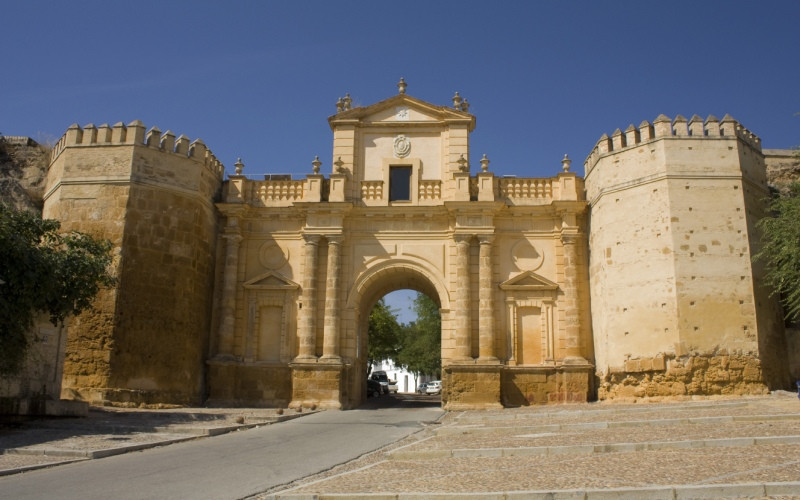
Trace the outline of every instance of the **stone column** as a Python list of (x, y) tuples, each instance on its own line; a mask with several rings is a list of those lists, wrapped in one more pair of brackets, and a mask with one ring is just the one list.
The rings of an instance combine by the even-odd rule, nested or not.
[(323, 347), (323, 354), (322, 358), (326, 360), (340, 360), (339, 348), (340, 322), (339, 289), (340, 259), (342, 236), (328, 236), (328, 255), (325, 308)]
[(495, 235), (483, 235), (479, 237), (480, 245), (479, 268), (479, 362), (498, 362), (495, 352), (495, 326), (492, 245)]
[(302, 308), (299, 315), (298, 335), (299, 339), (299, 351), (295, 361), (316, 361), (316, 282), (318, 262), (318, 250), (320, 235), (307, 234), (303, 236), (305, 240), (304, 273), (302, 295)]
[(454, 359), (458, 361), (472, 360), (471, 347), (471, 331), (469, 257), (472, 235), (458, 234), (455, 238), (457, 250), (456, 261), (456, 288), (454, 334), (455, 344)]
[(584, 363), (588, 362), (582, 357), (581, 339), (579, 284), (579, 258), (578, 246), (580, 239), (580, 235), (576, 233), (562, 233), (561, 239), (564, 257), (564, 312), (565, 320), (564, 361), (568, 363)]
[(219, 340), (217, 356), (223, 358), (233, 357), (233, 349), (235, 326), (236, 292), (238, 278), (239, 248), (242, 237), (239, 232), (237, 218), (230, 217), (223, 236), (227, 243), (226, 248), (221, 310), (221, 319), (219, 329)]

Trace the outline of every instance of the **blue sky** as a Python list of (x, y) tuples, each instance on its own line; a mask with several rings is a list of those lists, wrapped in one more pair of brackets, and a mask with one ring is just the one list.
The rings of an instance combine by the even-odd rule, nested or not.
[(323, 160), (323, 172), (330, 172), (331, 134), (326, 118), (334, 113), (336, 99), (349, 91), (356, 105), (368, 105), (394, 95), (399, 77), (405, 77), (410, 95), (440, 105), (448, 105), (455, 90), (468, 99), (478, 124), (471, 140), (473, 172), (479, 168), (477, 160), (486, 152), (495, 173), (547, 177), (559, 172), (561, 156), (569, 153), (575, 171), (582, 172), (583, 161), (601, 135), (660, 115), (730, 115), (762, 138), (764, 148), (787, 148), (800, 144), (800, 63), (800, 1), (746, 1), (594, 2), (550, 1), (478, 2), (456, 1), (229, 1), (47, 2), (33, 1), (6, 2), (0, 12), (3, 71), (0, 80), (0, 133), (55, 140), (72, 124), (129, 122), (137, 118), (150, 126), (204, 140), (231, 172), (237, 157), (243, 157), (246, 174), (309, 173), (315, 154)]

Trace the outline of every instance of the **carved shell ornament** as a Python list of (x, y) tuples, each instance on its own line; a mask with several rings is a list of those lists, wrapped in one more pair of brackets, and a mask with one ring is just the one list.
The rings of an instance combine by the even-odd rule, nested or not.
[(399, 158), (403, 158), (407, 157), (410, 153), (411, 148), (411, 144), (409, 138), (404, 135), (398, 135), (394, 140), (394, 153), (395, 157)]

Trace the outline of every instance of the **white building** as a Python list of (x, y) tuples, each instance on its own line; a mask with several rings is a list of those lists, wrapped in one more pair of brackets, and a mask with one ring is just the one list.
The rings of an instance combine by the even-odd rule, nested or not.
[(395, 365), (392, 360), (383, 360), (372, 365), (370, 373), (377, 371), (385, 371), (389, 379), (397, 381), (398, 392), (403, 393), (414, 393), (419, 384), (433, 379), (434, 378), (422, 375), (418, 376), (415, 374), (404, 369), (403, 367)]

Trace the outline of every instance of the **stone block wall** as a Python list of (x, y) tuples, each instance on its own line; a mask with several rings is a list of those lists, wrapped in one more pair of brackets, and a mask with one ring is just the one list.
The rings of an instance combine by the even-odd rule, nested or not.
[(578, 369), (563, 369), (555, 370), (545, 367), (519, 367), (505, 369), (502, 374), (502, 401), (504, 406), (510, 407), (557, 403), (570, 403), (585, 402), (591, 398), (592, 388), (592, 374), (590, 368)]
[(94, 403), (135, 405), (163, 403), (178, 404), (201, 404), (205, 398), (204, 363), (207, 351), (216, 246), (217, 220), (213, 204), (221, 187), (223, 167), (199, 139), (193, 142), (153, 128), (148, 133), (139, 121), (127, 125), (71, 127), (54, 148), (45, 195), (44, 217), (60, 219), (65, 230), (77, 230), (111, 241), (115, 249), (114, 271), (118, 280), (117, 288), (101, 292), (93, 309), (73, 319), (69, 328), (65, 355), (63, 397), (87, 400)]
[(249, 365), (242, 365), (234, 363), (225, 363), (211, 362), (209, 366), (209, 379), (215, 382), (209, 386), (209, 397), (206, 404), (224, 406), (263, 407), (287, 407), (292, 397), (292, 381), (291, 369), (287, 366)]
[[(759, 286), (760, 269), (751, 262), (759, 241), (755, 223), (763, 214), (767, 190), (764, 161), (759, 139), (727, 115), (720, 121), (713, 117), (671, 120), (662, 115), (654, 121), (603, 137), (586, 162), (586, 188), (591, 207), (590, 272), (592, 318), (600, 398), (631, 397), (673, 394), (760, 393), (770, 388), (787, 388), (788, 368), (778, 303)], [(750, 369), (740, 373), (722, 361), (730, 354)], [(685, 359), (693, 359), (690, 377), (682, 367)], [(716, 387), (720, 378), (730, 379), (725, 389)], [(663, 359), (674, 360), (661, 369)]]
[(444, 366), (442, 374), (442, 396), (443, 407), (448, 410), (489, 408), (496, 408), (501, 407), (501, 374), (500, 367), (458, 366)]
[(734, 354), (721, 354), (704, 356), (658, 356), (650, 358), (631, 359), (625, 362), (624, 370), (606, 373), (601, 379), (597, 394), (600, 399), (627, 400), (641, 398), (677, 398), (695, 396), (764, 394), (769, 392), (764, 383), (762, 361), (752, 355)]

